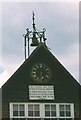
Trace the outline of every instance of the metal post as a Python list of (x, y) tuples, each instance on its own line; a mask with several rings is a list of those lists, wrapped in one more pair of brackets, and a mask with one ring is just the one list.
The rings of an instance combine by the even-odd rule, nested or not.
[(28, 38), (28, 58), (30, 53), (29, 46), (29, 36)]
[(25, 61), (26, 59), (26, 34), (24, 38), (24, 39), (25, 51)]

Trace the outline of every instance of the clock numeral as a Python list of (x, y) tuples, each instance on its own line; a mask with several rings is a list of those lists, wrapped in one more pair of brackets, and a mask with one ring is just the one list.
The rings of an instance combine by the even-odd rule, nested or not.
[(46, 74), (44, 78), (50, 77)]
[(49, 70), (47, 67), (46, 69), (47, 73)]
[(36, 77), (36, 74), (33, 74), (34, 77)]
[(36, 68), (34, 66), (33, 71), (36, 71)]
[(40, 68), (42, 68), (42, 64), (39, 64)]
[(33, 71), (33, 74), (36, 74), (36, 71)]

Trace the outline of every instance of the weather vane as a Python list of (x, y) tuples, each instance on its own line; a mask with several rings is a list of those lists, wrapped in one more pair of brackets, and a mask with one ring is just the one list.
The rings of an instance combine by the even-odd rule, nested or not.
[[(33, 11), (33, 15), (32, 18), (33, 22), (32, 27), (33, 25), (33, 30), (30, 31), (28, 27), (26, 30), (26, 34), (22, 35), (24, 36), (24, 40), (25, 54), (25, 61), (26, 59), (26, 46), (28, 46), (28, 58), (30, 54), (30, 48), (29, 50), (30, 46), (33, 47), (39, 46), (37, 45), (42, 42), (43, 43), (46, 45), (46, 41), (45, 34), (46, 29), (44, 27), (42, 31), (37, 30), (35, 26), (35, 15)], [(28, 42), (28, 45), (25, 43)], [(30, 44), (30, 42), (31, 42), (31, 43)]]

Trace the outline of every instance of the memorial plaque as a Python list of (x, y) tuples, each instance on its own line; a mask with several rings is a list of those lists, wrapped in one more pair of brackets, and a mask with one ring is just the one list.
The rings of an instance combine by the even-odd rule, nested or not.
[(30, 85), (29, 88), (29, 99), (32, 100), (53, 100), (54, 98), (54, 87), (52, 86), (45, 86), (47, 85), (42, 86), (36, 85)]

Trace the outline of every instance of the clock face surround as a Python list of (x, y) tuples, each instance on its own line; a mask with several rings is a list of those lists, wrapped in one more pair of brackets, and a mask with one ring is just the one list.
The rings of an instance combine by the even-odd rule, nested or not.
[(35, 80), (39, 82), (44, 82), (48, 80), (49, 80), (51, 72), (50, 74), (50, 70), (48, 66), (42, 63), (38, 63), (34, 65), (32, 69), (32, 76), (34, 79)]

